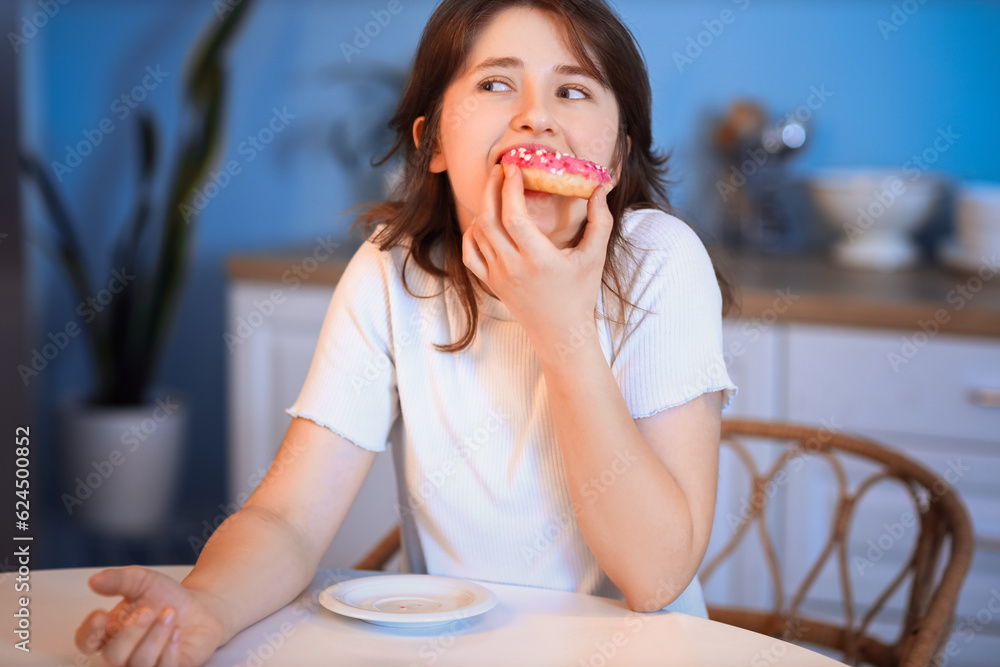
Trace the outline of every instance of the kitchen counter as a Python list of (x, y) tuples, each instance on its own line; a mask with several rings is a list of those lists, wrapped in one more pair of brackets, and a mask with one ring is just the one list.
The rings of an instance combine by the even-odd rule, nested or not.
[[(943, 333), (1000, 338), (1000, 274), (984, 262), (978, 275), (927, 265), (892, 273), (881, 273), (843, 268), (835, 265), (824, 255), (764, 256), (713, 251), (717, 265), (732, 276), (739, 288), (742, 311), (729, 317), (760, 318), (767, 322), (775, 321), (842, 325), (911, 331), (931, 328), (934, 321)], [(318, 253), (308, 248), (258, 254), (236, 254), (227, 259), (227, 272), (231, 280), (310, 284), (319, 286), (336, 284), (357, 244), (346, 243), (333, 254)]]
[[(936, 320), (942, 333), (1000, 337), (1000, 268), (992, 269), (985, 261), (978, 275), (927, 264), (898, 272), (884, 273), (842, 268), (823, 255), (802, 255), (783, 257), (730, 254), (733, 275), (742, 295), (742, 318), (764, 317), (769, 309), (779, 310), (786, 301), (792, 302), (786, 313), (778, 313), (778, 319), (785, 322), (799, 322), (910, 330), (919, 330), (922, 322), (932, 329), (930, 322)], [(725, 257), (718, 265), (725, 266)]]

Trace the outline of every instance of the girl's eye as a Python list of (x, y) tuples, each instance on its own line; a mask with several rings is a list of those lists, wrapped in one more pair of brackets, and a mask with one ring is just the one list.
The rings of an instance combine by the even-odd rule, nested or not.
[(488, 80), (480, 83), (480, 88), (489, 92), (501, 92), (503, 91), (498, 91), (497, 87), (503, 87), (510, 91), (510, 87), (502, 81), (498, 80)]
[[(494, 79), (484, 81), (480, 85), (480, 89), (489, 92), (509, 92), (513, 89), (503, 81)], [(570, 87), (561, 88), (558, 95), (567, 99), (586, 99), (590, 96), (582, 89)]]
[(564, 92), (567, 99), (585, 99), (589, 97), (586, 92), (581, 89), (569, 87), (567, 87), (560, 90)]

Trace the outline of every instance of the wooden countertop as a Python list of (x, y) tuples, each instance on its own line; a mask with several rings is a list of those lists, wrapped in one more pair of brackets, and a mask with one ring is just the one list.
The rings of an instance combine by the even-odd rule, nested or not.
[(1000, 275), (984, 264), (979, 275), (926, 264), (903, 271), (884, 273), (842, 268), (823, 255), (805, 255), (782, 257), (730, 255), (734, 276), (742, 294), (742, 318), (760, 317), (769, 309), (781, 304), (780, 291), (792, 300), (787, 312), (779, 315), (779, 320), (909, 330), (919, 330), (919, 322), (937, 319), (943, 333), (1000, 337)]
[[(756, 317), (781, 321), (896, 329), (907, 331), (919, 330), (920, 322), (937, 319), (942, 333), (1000, 338), (1000, 276), (984, 264), (979, 275), (927, 265), (892, 273), (884, 273), (847, 269), (835, 265), (824, 255), (760, 256), (713, 251), (724, 271), (727, 264), (739, 290), (742, 308), (739, 317), (748, 319)], [(358, 244), (345, 244), (324, 261), (318, 261), (313, 248), (293, 249), (263, 254), (238, 254), (227, 258), (226, 267), (230, 280), (309, 284), (320, 286), (336, 284)]]
[(227, 275), (231, 281), (245, 281), (293, 284), (297, 281), (301, 285), (333, 286), (338, 282), (349, 260), (360, 246), (357, 241), (344, 243), (333, 252), (328, 254), (318, 248), (289, 248), (263, 253), (239, 253), (228, 256), (225, 263)]

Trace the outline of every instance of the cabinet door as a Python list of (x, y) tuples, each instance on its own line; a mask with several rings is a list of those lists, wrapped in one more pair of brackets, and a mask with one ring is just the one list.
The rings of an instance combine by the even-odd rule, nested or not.
[[(262, 478), (274, 458), (291, 420), (284, 410), (293, 404), (305, 380), (332, 293), (332, 288), (302, 287), (295, 291), (271, 283), (237, 283), (230, 288), (228, 324), (230, 414), (229, 425), (229, 498), (238, 506), (242, 505)], [(391, 453), (385, 452), (378, 456), (363, 486), (320, 564), (328, 568), (349, 567), (374, 546), (397, 520), (395, 505), (397, 497)], [(281, 293), (280, 303), (272, 297), (275, 290)]]
[(767, 326), (757, 320), (723, 320), (723, 354), (729, 376), (738, 387), (738, 394), (723, 416), (765, 419), (779, 419), (783, 413), (784, 377), (784, 351), (786, 334), (784, 328), (778, 325)]
[[(788, 330), (788, 418), (814, 423), (835, 417), (852, 429), (871, 429), (990, 441), (1000, 444), (1000, 408), (984, 405), (984, 392), (1000, 390), (1000, 342), (990, 339), (939, 335), (929, 339), (920, 332), (877, 332), (860, 329), (795, 325)], [(917, 348), (914, 340), (924, 343)]]
[[(740, 390), (723, 417), (772, 419), (780, 417), (782, 375), (775, 371), (783, 366), (780, 359), (784, 333), (779, 326), (766, 327), (754, 322), (739, 320), (725, 320), (723, 324), (724, 357), (730, 377)], [(704, 585), (706, 601), (710, 604), (759, 608), (773, 604), (773, 587), (756, 525), (742, 539), (739, 546), (712, 575)], [(703, 565), (707, 565), (735, 534), (747, 512), (752, 493), (747, 470), (729, 447), (723, 447), (720, 453), (720, 467), (716, 509), (712, 535)], [(779, 554), (784, 537), (783, 525), (783, 496), (770, 501), (768, 511), (768, 527)], [(766, 470), (780, 453), (776, 447), (764, 441), (746, 442), (760, 473)]]

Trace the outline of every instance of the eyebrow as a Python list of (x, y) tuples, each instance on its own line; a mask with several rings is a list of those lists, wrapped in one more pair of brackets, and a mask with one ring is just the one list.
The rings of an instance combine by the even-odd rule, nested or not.
[[(478, 65), (469, 75), (473, 75), (484, 70), (497, 68), (504, 69), (524, 69), (524, 62), (520, 58), (510, 56), (506, 57), (492, 57), (488, 58)], [(564, 76), (576, 76), (593, 79), (594, 77), (583, 68), (575, 65), (562, 64), (557, 66), (554, 70), (556, 74)]]

